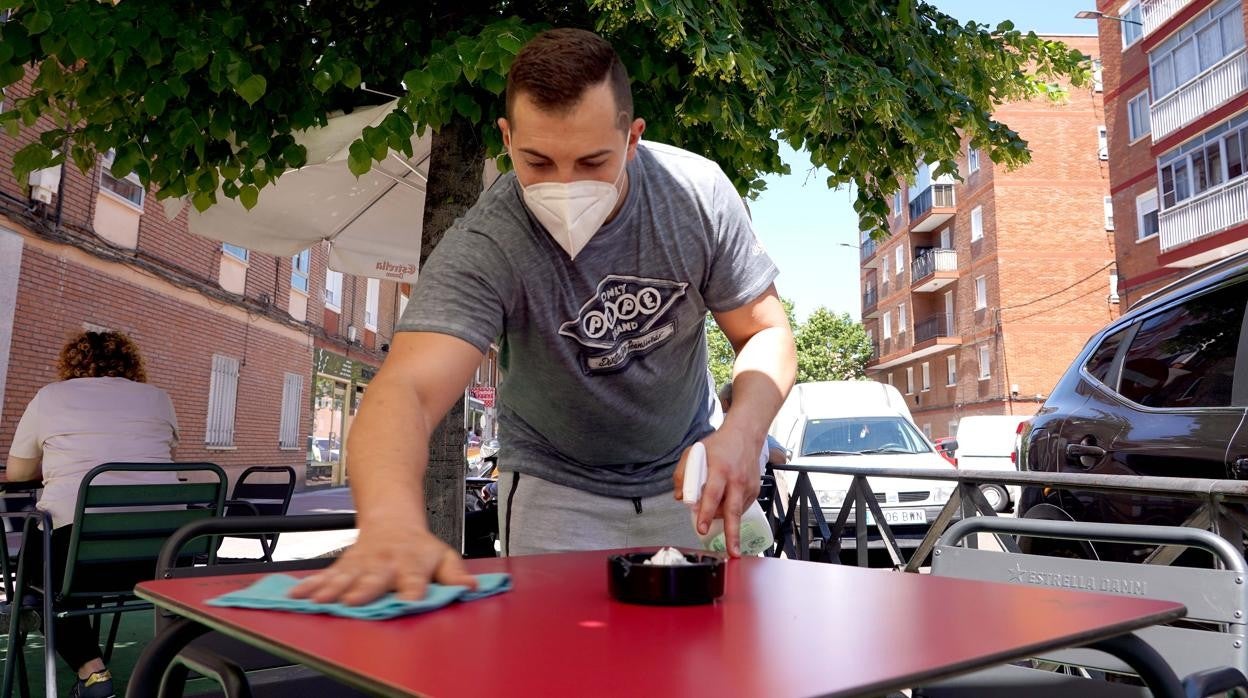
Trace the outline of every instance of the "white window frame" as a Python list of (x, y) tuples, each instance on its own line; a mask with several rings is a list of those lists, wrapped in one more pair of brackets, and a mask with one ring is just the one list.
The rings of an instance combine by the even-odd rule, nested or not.
[(899, 190), (894, 192), (893, 205), (893, 213), (894, 217), (900, 217), (902, 214), (902, 208), (903, 204), (901, 191)]
[(1100, 125), (1097, 130), (1098, 148), (1098, 158), (1103, 161), (1107, 161), (1109, 158), (1108, 134), (1106, 125)]
[(905, 245), (899, 245), (895, 250), (895, 272), (897, 276), (901, 276), (903, 274), (905, 265)]
[(951, 387), (956, 386), (957, 380), (957, 356), (955, 355), (946, 356), (947, 380), (946, 387)]
[(984, 236), (983, 215), (982, 206), (975, 206), (971, 212), (971, 241), (975, 242), (982, 239)]
[(325, 306), (336, 312), (341, 312), (341, 308), (343, 289), (343, 273), (326, 268), (325, 286), (323, 291)]
[(968, 143), (967, 152), (968, 174), (973, 174), (980, 170), (980, 150)]
[(991, 355), (989, 346), (985, 343), (978, 346), (979, 370), (979, 380), (987, 380), (991, 378)]
[(1101, 59), (1096, 58), (1092, 60), (1093, 72), (1093, 88), (1094, 92), (1100, 93), (1104, 91), (1103, 72), (1103, 63)]
[(975, 310), (982, 310), (987, 308), (987, 297), (986, 276), (979, 276), (975, 278)]
[(1143, 28), (1139, 22), (1143, 21), (1139, 2), (1129, 2), (1121, 7), (1116, 15), (1124, 20), (1119, 22), (1121, 26), (1122, 46), (1124, 51), (1142, 39), (1143, 35)]
[(240, 363), (238, 359), (214, 353), (212, 360), (205, 435), (205, 446), (210, 449), (229, 449), (234, 448), (236, 406)]
[[(1248, 113), (1243, 113), (1228, 122), (1215, 126), (1179, 147), (1171, 150), (1158, 158), (1159, 199), (1162, 210), (1167, 210), (1208, 193), (1219, 190), (1248, 177), (1248, 140)], [(1207, 162), (1210, 149), (1216, 145), (1220, 167), (1218, 171), (1220, 181), (1198, 191), (1197, 169), (1195, 157), (1200, 156), (1201, 160)], [(1230, 173), (1227, 145), (1232, 140), (1236, 141), (1240, 154), (1241, 173), (1232, 177)], [(1170, 178), (1174, 187), (1172, 204), (1166, 205), (1165, 174), (1168, 170), (1171, 174)], [(1180, 183), (1185, 189), (1186, 195), (1179, 199)], [(1181, 179), (1176, 168), (1182, 168)]]
[(926, 438), (930, 441), (932, 438), (931, 423), (924, 423), (922, 426), (922, 430)]
[(881, 323), (882, 333), (882, 338), (885, 342), (892, 338), (892, 315), (891, 311), (885, 311), (882, 315)]
[(1106, 195), (1103, 199), (1104, 209), (1104, 224), (1105, 230), (1110, 231), (1115, 230), (1113, 200), (1111, 196)]
[(281, 415), (279, 430), (279, 450), (300, 450), (299, 437), (301, 410), (303, 403), (303, 388), (304, 376), (300, 374), (287, 372), (284, 376)]
[(222, 243), (222, 252), (234, 259), (245, 264), (249, 264), (249, 250), (240, 246), (234, 245), (230, 243)]
[(1137, 223), (1136, 238), (1138, 242), (1150, 239), (1159, 235), (1159, 224), (1157, 231), (1147, 235), (1143, 235), (1145, 228), (1145, 219), (1150, 213), (1159, 215), (1160, 203), (1156, 187), (1136, 198), (1136, 211)]
[[(101, 164), (100, 185), (100, 191), (124, 204), (141, 212), (143, 212), (146, 192), (136, 172), (131, 172), (119, 181), (110, 173), (115, 157), (115, 150), (109, 149), (102, 157)], [(121, 182), (126, 182), (134, 186), (131, 191), (137, 192), (137, 200), (117, 189), (121, 187)]]
[(914, 395), (914, 368), (911, 366), (905, 368), (906, 378), (906, 395)]
[(897, 317), (898, 325), (897, 332), (898, 336), (906, 334), (908, 322), (907, 321), (906, 305), (904, 301), (898, 305), (898, 313)]
[(932, 387), (931, 382), (930, 362), (923, 362), (921, 365), (921, 382), (920, 384), (922, 393), (930, 391)]
[(894, 387), (894, 381), (893, 372), (887, 372), (886, 378), (887, 384)]
[[(1244, 32), (1241, 0), (1222, 0), (1199, 14), (1155, 48), (1148, 52), (1149, 59), (1150, 81), (1155, 99), (1159, 101), (1205, 75), (1210, 69), (1244, 46)], [(1202, 47), (1198, 35), (1211, 27), (1218, 40), (1220, 56), (1201, 56)], [(1181, 81), (1175, 67), (1181, 53), (1186, 51), (1194, 52), (1195, 72)], [(1225, 41), (1223, 22), (1239, 33), (1240, 44), (1229, 48)]]
[(366, 296), (364, 320), (365, 329), (376, 332), (378, 328), (378, 320), (380, 289), (380, 280), (375, 278), (368, 278), (366, 281)]
[(1127, 109), (1129, 132), (1129, 144), (1133, 144), (1151, 134), (1151, 123), (1149, 90), (1145, 89), (1127, 101)]
[[(301, 293), (306, 296), (308, 294), (310, 286), (310, 249), (306, 249), (291, 257), (292, 272), (291, 270), (291, 290), (295, 292)], [(300, 279), (302, 282), (302, 288), (297, 284)]]

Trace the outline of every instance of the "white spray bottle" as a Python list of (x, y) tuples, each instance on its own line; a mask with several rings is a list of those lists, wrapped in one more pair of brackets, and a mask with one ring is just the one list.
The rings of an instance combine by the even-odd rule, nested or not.
[[(707, 477), (707, 464), (705, 447), (701, 441), (691, 446), (684, 470), (682, 501), (690, 507), (692, 524), (704, 549), (715, 552), (726, 552), (726, 543), (722, 519), (714, 519), (705, 535), (697, 533), (698, 505)], [(774, 541), (770, 525), (758, 502), (754, 500), (742, 515), (740, 529), (740, 548), (742, 556), (753, 556), (761, 553), (772, 545)]]

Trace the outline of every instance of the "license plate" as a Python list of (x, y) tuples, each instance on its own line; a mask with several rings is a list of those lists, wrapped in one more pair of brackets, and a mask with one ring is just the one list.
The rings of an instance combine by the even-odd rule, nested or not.
[[(883, 509), (885, 523), (891, 525), (920, 524), (928, 523), (925, 509)], [(867, 522), (870, 526), (875, 524), (874, 518), (868, 511), (867, 518)]]

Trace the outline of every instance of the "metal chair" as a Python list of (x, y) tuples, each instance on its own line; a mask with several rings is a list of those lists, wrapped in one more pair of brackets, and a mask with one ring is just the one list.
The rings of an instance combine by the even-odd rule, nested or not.
[[(96, 633), (100, 631), (99, 617), (113, 615), (103, 659), (108, 662), (115, 640), (121, 613), (152, 608), (150, 604), (137, 598), (132, 591), (135, 582), (153, 578), (157, 558), (166, 538), (187, 523), (220, 515), (224, 509), (227, 479), (224, 472), (212, 463), (107, 463), (91, 469), (80, 483), (69, 549), (61, 585), (54, 589), (51, 553), (52, 521), (45, 512), (28, 517), (23, 536), (23, 550), (35, 545), (43, 545), (42, 570), (29, 569), (29, 555), (20, 555), (12, 599), (19, 600), (33, 593), (44, 597), (44, 666), (55, 667), (53, 618), (92, 616)], [(213, 481), (160, 484), (96, 484), (97, 477), (120, 472), (161, 472), (201, 473), (210, 476)], [(25, 639), (18, 612), (9, 614), (8, 653), (0, 693), (10, 697)], [(103, 581), (98, 571), (121, 563), (142, 569), (149, 563), (151, 572), (123, 582), (110, 573)], [(206, 543), (188, 554), (214, 554), (214, 545)], [(51, 681), (49, 690), (54, 695), (55, 681)]]
[[(938, 541), (933, 558), (932, 575), (1008, 583), (1068, 586), (1114, 594), (1182, 602), (1189, 611), (1182, 625), (1151, 627), (1134, 633), (1152, 647), (1180, 678), (1187, 696), (1206, 696), (1248, 686), (1248, 652), (1245, 614), (1248, 610), (1248, 568), (1243, 555), (1225, 540), (1209, 532), (1195, 528), (976, 517), (953, 524)], [(1129, 696), (1150, 695), (1141, 687), (1091, 678), (1093, 671), (1128, 675), (1137, 673), (1117, 658), (1087, 647), (1052, 653), (1035, 659), (1077, 670), (1073, 675), (1013, 665), (997, 667), (915, 689), (913, 695), (928, 698), (962, 698), (984, 696)], [(1220, 568), (1209, 569), (1063, 558), (975, 549), (960, 545), (964, 539), (980, 532), (1030, 537), (1162, 545), (1181, 545), (1212, 553)]]
[[(192, 673), (208, 678), (219, 685), (223, 698), (252, 698), (253, 687), (263, 686), (262, 694), (268, 698), (311, 695), (338, 698), (366, 696), (319, 673), (216, 632), (211, 632), (194, 640), (168, 667), (159, 686), (134, 686), (137, 695), (147, 695), (156, 692), (163, 698), (181, 698)], [(260, 516), (203, 520), (186, 526), (170, 537), (157, 563), (157, 574), (161, 579), (250, 573), (273, 573), (324, 568), (334, 561), (333, 557), (275, 562), (271, 560), (231, 561), (226, 564), (219, 560), (192, 567), (177, 566), (176, 562), (206, 538), (249, 536), (294, 532), (347, 530), (355, 528), (355, 516), (351, 514)], [(155, 621), (157, 634), (161, 632), (176, 618), (158, 611)]]
[[(245, 469), (237, 481), (226, 505), (226, 516), (286, 516), (294, 492), (296, 481), (296, 472), (291, 466), (255, 466)], [(278, 538), (277, 532), (251, 536), (235, 536), (256, 539), (261, 544), (263, 562), (271, 562)], [(268, 478), (261, 482), (256, 482), (257, 477), (271, 476), (273, 474), (283, 475), (280, 480)], [(223, 563), (240, 561), (233, 559), (221, 559)]]

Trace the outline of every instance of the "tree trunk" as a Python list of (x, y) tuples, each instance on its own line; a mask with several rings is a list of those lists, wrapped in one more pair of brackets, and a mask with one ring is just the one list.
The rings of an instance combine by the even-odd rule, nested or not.
[[(421, 269), (447, 229), (475, 203), (482, 190), (484, 147), (473, 124), (457, 116), (451, 122), (432, 134), (428, 181), (426, 187), (420, 262)], [(431, 532), (456, 550), (462, 550), (466, 469), (464, 401), (458, 399), (430, 436), (429, 457), (425, 480), (427, 516)]]

